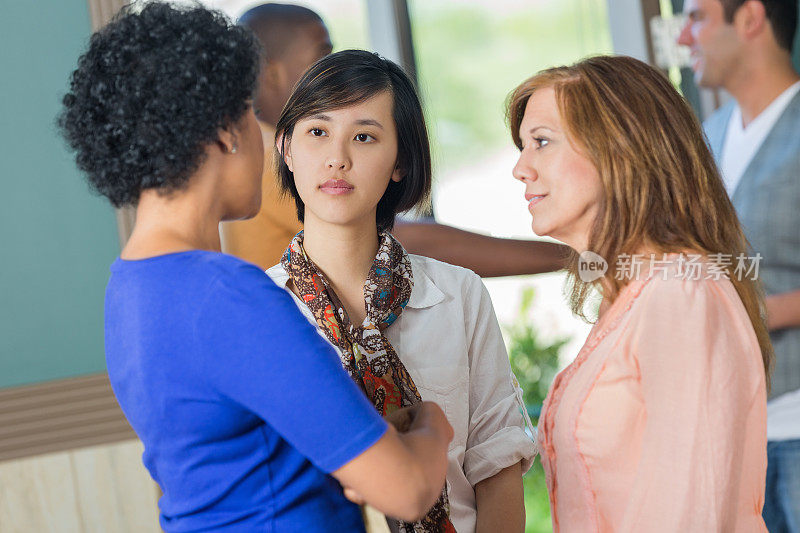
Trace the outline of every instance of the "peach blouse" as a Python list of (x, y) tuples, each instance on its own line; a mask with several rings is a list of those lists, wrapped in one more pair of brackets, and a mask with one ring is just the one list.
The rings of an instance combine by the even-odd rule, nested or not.
[(539, 426), (539, 444), (549, 492), (554, 530), (568, 532), (713, 532), (744, 532), (767, 531), (761, 517), (766, 473), (766, 392), (762, 359), (756, 336), (744, 307), (731, 282), (725, 279), (681, 279), (673, 263), (666, 271), (629, 283), (593, 329), (574, 362), (556, 377), (545, 402)]

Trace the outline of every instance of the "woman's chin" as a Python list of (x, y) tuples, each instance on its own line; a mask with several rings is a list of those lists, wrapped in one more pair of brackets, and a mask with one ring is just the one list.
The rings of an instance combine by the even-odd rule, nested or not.
[(347, 227), (361, 226), (365, 224), (375, 224), (375, 216), (374, 212), (366, 213), (359, 213), (349, 209), (310, 210), (306, 204), (306, 217), (310, 215), (318, 222), (328, 226)]
[(257, 203), (255, 202), (246, 208), (241, 209), (237, 216), (234, 220), (247, 220), (252, 218), (256, 216), (260, 212), (261, 204), (261, 199), (259, 195)]
[(531, 224), (531, 228), (534, 234), (539, 237), (550, 237), (550, 227), (540, 223), (537, 225), (535, 218)]
[(253, 218), (258, 214), (260, 209), (250, 209), (243, 209), (230, 212), (224, 216), (221, 220), (221, 222), (230, 222), (248, 220)]

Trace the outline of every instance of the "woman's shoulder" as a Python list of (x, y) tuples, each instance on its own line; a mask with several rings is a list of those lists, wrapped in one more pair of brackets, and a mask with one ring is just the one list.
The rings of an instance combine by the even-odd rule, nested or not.
[(138, 281), (155, 280), (166, 278), (172, 279), (187, 284), (209, 284), (220, 278), (226, 278), (245, 279), (249, 276), (264, 277), (259, 267), (235, 257), (219, 252), (194, 249), (130, 259), (120, 257), (111, 266), (112, 275), (122, 278), (132, 278)]
[(182, 275), (203, 298), (207, 305), (213, 307), (221, 305), (237, 307), (261, 307), (266, 302), (274, 304), (282, 298), (284, 291), (258, 266), (231, 255), (218, 252), (199, 251), (191, 260), (191, 265), (186, 268)]
[(649, 369), (650, 375), (666, 375), (674, 369), (697, 375), (708, 376), (708, 380), (723, 388), (744, 380), (756, 387), (763, 377), (761, 352), (754, 329), (744, 305), (728, 275), (711, 261), (705, 261), (695, 270), (687, 270), (679, 265), (671, 265), (662, 272), (650, 272), (632, 306), (629, 326), (624, 330), (630, 342), (630, 353), (635, 356), (640, 370)]
[(262, 268), (257, 265), (225, 253), (209, 253), (202, 258), (204, 263), (203, 267), (207, 270), (208, 275), (213, 278), (214, 284), (223, 290), (245, 291), (262, 289), (269, 291), (275, 287), (275, 283), (267, 276)]
[(643, 281), (631, 309), (632, 320), (641, 324), (663, 324), (663, 328), (647, 328), (651, 335), (663, 335), (667, 336), (687, 335), (699, 338), (705, 335), (718, 336), (723, 334), (738, 338), (737, 342), (750, 342), (755, 338), (747, 312), (728, 274), (717, 264), (704, 258), (696, 263), (698, 267), (688, 267), (685, 259), (678, 258), (661, 269), (651, 270)]
[(462, 286), (480, 283), (481, 278), (471, 270), (460, 266), (451, 264), (429, 257), (413, 254), (408, 254), (412, 265), (412, 273), (422, 272), (436, 284), (446, 284)]
[(644, 282), (639, 299), (649, 305), (660, 306), (667, 304), (683, 304), (689, 307), (694, 307), (698, 304), (704, 304), (713, 307), (718, 304), (738, 302), (738, 296), (728, 274), (722, 266), (704, 257), (692, 259), (693, 256), (680, 255), (651, 264), (647, 271), (643, 273)]
[(410, 255), (414, 284), (410, 301), (408, 305), (412, 308), (424, 308), (439, 305), (449, 306), (453, 311), (459, 309), (468, 314), (481, 312), (491, 305), (491, 300), (481, 278), (471, 270), (424, 256)]

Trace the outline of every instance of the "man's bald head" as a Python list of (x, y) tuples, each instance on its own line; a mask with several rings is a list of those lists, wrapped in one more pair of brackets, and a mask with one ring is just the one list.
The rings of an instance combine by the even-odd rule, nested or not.
[(320, 16), (310, 9), (296, 5), (273, 3), (257, 5), (244, 13), (239, 19), (239, 24), (252, 30), (263, 47), (263, 59), (256, 97), (256, 105), (260, 110), (259, 119), (274, 125), (295, 84), (309, 66), (322, 57), (331, 53), (332, 47), (328, 32)]
[(269, 3), (256, 6), (244, 13), (239, 19), (239, 24), (249, 28), (254, 32), (261, 43), (267, 60), (279, 59), (284, 56), (297, 36), (298, 29), (309, 24), (324, 24), (320, 16), (312, 10), (302, 6), (287, 4)]

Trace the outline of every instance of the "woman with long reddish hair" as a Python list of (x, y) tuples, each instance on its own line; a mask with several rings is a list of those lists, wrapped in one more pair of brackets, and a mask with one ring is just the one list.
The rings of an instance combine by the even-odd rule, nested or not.
[(639, 61), (625, 57), (593, 57), (569, 66), (544, 70), (517, 87), (509, 97), (508, 112), (513, 140), (521, 152), (513, 175), (524, 184), (534, 232), (561, 240), (575, 250), (570, 269), (572, 310), (583, 317), (587, 298), (596, 290), (603, 296), (599, 317), (577, 358), (556, 378), (546, 399), (539, 425), (540, 452), (547, 479), (555, 531), (766, 531), (761, 517), (766, 467), (766, 394), (772, 351), (763, 316), (763, 303), (744, 235), (692, 110), (661, 73)]

